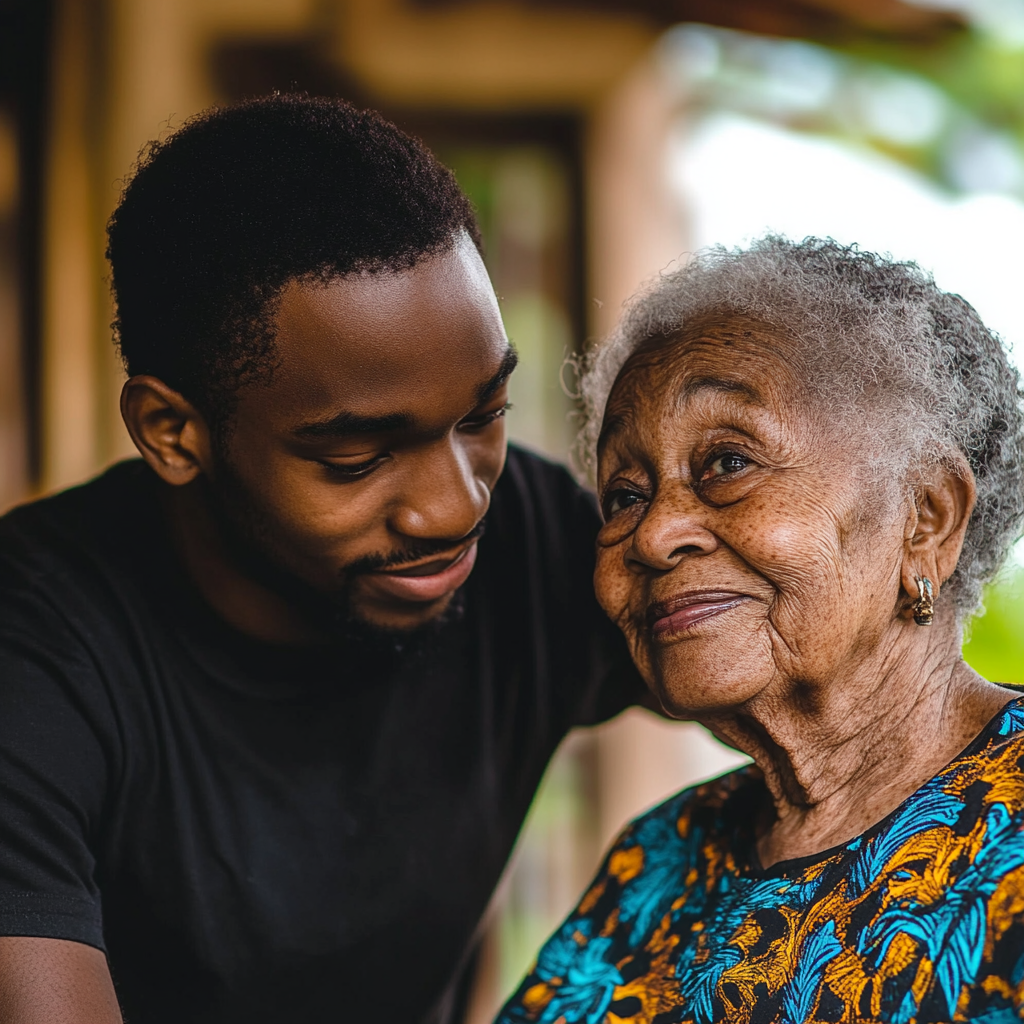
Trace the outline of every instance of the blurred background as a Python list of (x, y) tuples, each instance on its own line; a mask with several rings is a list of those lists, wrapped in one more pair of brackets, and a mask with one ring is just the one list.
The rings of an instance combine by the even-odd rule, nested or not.
[[(612, 327), (623, 302), (641, 282), (696, 248), (713, 243), (738, 244), (770, 228), (798, 237), (815, 233), (920, 261), (947, 288), (962, 293), (1024, 358), (1024, 297), (1019, 249), (1024, 239), (1024, 0), (236, 0), (0, 0), (0, 507), (83, 480), (131, 451), (116, 409), (122, 376), (110, 339), (103, 228), (140, 148), (206, 106), (278, 89), (337, 95), (377, 108), (429, 143), (454, 170), (479, 210), (492, 274), (510, 336), (523, 357), (513, 382), (512, 436), (556, 459), (566, 460), (573, 435), (571, 381), (561, 374), (564, 358)], [(525, 970), (538, 944), (577, 899), (607, 842), (631, 816), (684, 785), (727, 769), (740, 760), (692, 725), (671, 725), (639, 711), (568, 739), (553, 763), (490, 914), (470, 1014), (470, 1024), (485, 1023)], [(965, 651), (988, 678), (1024, 682), (1024, 555), (1014, 559), (987, 597), (988, 613), (974, 624)]]

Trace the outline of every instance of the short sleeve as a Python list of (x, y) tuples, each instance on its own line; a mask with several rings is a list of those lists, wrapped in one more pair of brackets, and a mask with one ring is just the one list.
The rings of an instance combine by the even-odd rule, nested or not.
[(99, 833), (114, 755), (112, 711), (86, 644), (40, 594), (12, 582), (0, 571), (0, 856), (0, 935), (62, 938), (104, 948), (101, 905), (93, 843)]
[(700, 789), (686, 789), (631, 823), (617, 839), (578, 905), (541, 949), (535, 965), (497, 1018), (496, 1024), (588, 1024), (637, 1014), (635, 986), (630, 983), (640, 975), (644, 963), (673, 985), (674, 970), (670, 954), (677, 941), (667, 924), (685, 910), (697, 878), (697, 833), (688, 826), (700, 799)]

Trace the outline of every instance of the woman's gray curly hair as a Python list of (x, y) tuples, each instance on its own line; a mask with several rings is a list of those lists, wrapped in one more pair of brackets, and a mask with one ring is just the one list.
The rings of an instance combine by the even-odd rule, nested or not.
[(961, 622), (979, 607), (982, 589), (1003, 564), (1024, 520), (1024, 407), (1019, 378), (1000, 340), (961, 297), (941, 291), (930, 275), (911, 262), (901, 262), (826, 239), (808, 238), (799, 243), (770, 234), (744, 250), (716, 247), (699, 252), (686, 264), (663, 275), (630, 301), (614, 333), (583, 356), (579, 368), (585, 421), (579, 438), (579, 457), (593, 476), (603, 412), (616, 378), (631, 354), (645, 342), (671, 338), (699, 317), (735, 314), (750, 317), (799, 342), (811, 391), (835, 416), (853, 416), (874, 435), (873, 467), (894, 482), (904, 484), (929, 465), (971, 466), (977, 487), (977, 499), (957, 568), (941, 595), (955, 604)]

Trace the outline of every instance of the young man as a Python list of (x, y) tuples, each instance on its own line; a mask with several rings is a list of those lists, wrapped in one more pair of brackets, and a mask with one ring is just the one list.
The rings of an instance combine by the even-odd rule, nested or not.
[(203, 115), (148, 151), (109, 226), (118, 338), (128, 372), (121, 411), (143, 459), (121, 464), (87, 485), (15, 510), (0, 525), (0, 1021), (21, 1024), (190, 1024), (450, 1020), (475, 931), (550, 755), (569, 728), (610, 717), (642, 693), (617, 631), (601, 616), (590, 589), (597, 513), (564, 471), (505, 445), (506, 384), (515, 364), (481, 257), (473, 212), (451, 176), (424, 148), (378, 117), (329, 100), (277, 97)]

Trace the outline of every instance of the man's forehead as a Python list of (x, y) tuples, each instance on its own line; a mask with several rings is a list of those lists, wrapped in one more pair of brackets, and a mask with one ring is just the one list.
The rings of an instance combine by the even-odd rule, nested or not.
[(324, 279), (292, 279), (282, 290), (275, 318), (277, 331), (301, 332), (307, 325), (321, 330), (327, 327), (340, 334), (355, 334), (370, 327), (378, 334), (396, 330), (414, 328), (417, 321), (451, 319), (474, 307), (493, 315), (497, 314), (497, 304), (489, 279), (475, 250), (458, 249), (423, 259), (407, 269), (359, 273)]
[(475, 391), (485, 386), (508, 359), (509, 348), (492, 288), (484, 275), (482, 288), (474, 252), (449, 253), (444, 261), (425, 262), (400, 273), (362, 275), (324, 282), (292, 281), (283, 292), (276, 320), (276, 368), (271, 387), (284, 399), (307, 407), (359, 403), (379, 408), (382, 403), (396, 409), (395, 399), (440, 387)]

